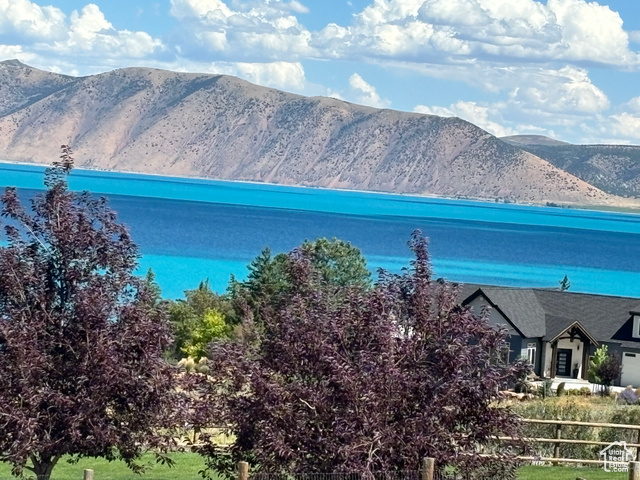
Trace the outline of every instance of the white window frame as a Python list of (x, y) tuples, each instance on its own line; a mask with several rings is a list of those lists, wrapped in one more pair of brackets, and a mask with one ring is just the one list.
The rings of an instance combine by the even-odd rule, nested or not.
[(527, 357), (528, 363), (535, 366), (537, 358), (537, 344), (535, 343), (528, 343), (527, 346)]

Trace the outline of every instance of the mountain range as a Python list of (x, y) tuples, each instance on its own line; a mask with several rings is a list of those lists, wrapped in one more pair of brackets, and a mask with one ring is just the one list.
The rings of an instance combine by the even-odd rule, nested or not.
[(7, 161), (49, 163), (58, 157), (60, 144), (71, 144), (78, 167), (147, 173), (416, 194), (479, 198), (504, 201), (640, 207), (640, 147), (614, 146), (577, 146), (533, 136), (498, 138), (465, 120), (366, 107), (326, 97), (307, 97), (259, 86), (231, 76), (173, 72), (147, 68), (128, 68), (86, 77), (72, 77), (36, 69), (14, 60), (0, 62), (0, 159)]

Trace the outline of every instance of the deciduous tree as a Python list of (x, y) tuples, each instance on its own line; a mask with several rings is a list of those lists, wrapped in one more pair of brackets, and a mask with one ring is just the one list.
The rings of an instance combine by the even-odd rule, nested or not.
[[(416, 257), (409, 270), (400, 275), (383, 272), (373, 289), (359, 283), (338, 287), (315, 265), (311, 254), (302, 247), (289, 255), (285, 274), (290, 288), (276, 308), (266, 302), (259, 328), (253, 325), (250, 316), (245, 322), (246, 336), (213, 344), (210, 366), (213, 379), (209, 400), (236, 436), (231, 459), (251, 459), (256, 467), (272, 472), (322, 472), (415, 470), (423, 457), (434, 457), (439, 464), (479, 469), (493, 479), (513, 475), (514, 457), (498, 450), (499, 461), (478, 455), (479, 450), (488, 448), (495, 436), (517, 436), (520, 422), (516, 415), (496, 404), (498, 390), (530, 371), (524, 361), (505, 366), (492, 361), (492, 352), (502, 346), (507, 332), (490, 327), (487, 316), (476, 317), (469, 308), (458, 305), (456, 287), (442, 281), (432, 281), (426, 240), (416, 232), (409, 243)], [(228, 461), (209, 448), (210, 465), (220, 468)]]
[(173, 425), (175, 375), (161, 356), (171, 340), (165, 314), (148, 282), (135, 276), (139, 253), (126, 228), (117, 222), (116, 214), (108, 208), (105, 200), (92, 198), (88, 193), (75, 193), (69, 190), (65, 179), (72, 168), (71, 150), (63, 145), (63, 155), (45, 175), (46, 192), (32, 199), (30, 209), (24, 208), (15, 189), (7, 188), (1, 198), (6, 245), (0, 247), (0, 460), (11, 463), (16, 474), (27, 468), (43, 480), (48, 480), (55, 465), (63, 455), (122, 458), (133, 468), (137, 467), (135, 461), (146, 448), (166, 446), (168, 427)]
[(169, 309), (169, 319), (174, 331), (174, 340), (168, 351), (169, 355), (176, 360), (189, 356), (196, 356), (195, 361), (199, 360), (208, 344), (215, 338), (227, 334), (230, 330), (227, 324), (228, 320), (233, 317), (232, 303), (228, 298), (213, 291), (208, 280), (200, 283), (196, 289), (185, 291), (185, 298), (171, 302)]

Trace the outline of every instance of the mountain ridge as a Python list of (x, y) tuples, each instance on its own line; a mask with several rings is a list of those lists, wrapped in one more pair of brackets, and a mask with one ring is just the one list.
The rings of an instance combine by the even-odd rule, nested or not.
[(600, 144), (592, 144), (578, 145), (561, 142), (534, 141), (526, 144), (526, 139), (513, 140), (511, 136), (502, 139), (549, 162), (559, 168), (605, 191), (616, 195), (636, 197), (640, 196), (640, 146), (632, 145)]
[(327, 97), (307, 97), (255, 85), (235, 77), (132, 67), (85, 77), (71, 77), (31, 68), (23, 63), (0, 62), (0, 115), (0, 158), (25, 163), (57, 158), (60, 143), (73, 145), (78, 166), (87, 168), (312, 186), (540, 203), (549, 202), (592, 205), (625, 205), (635, 202), (606, 193), (523, 148), (504, 142), (465, 120), (362, 106)]

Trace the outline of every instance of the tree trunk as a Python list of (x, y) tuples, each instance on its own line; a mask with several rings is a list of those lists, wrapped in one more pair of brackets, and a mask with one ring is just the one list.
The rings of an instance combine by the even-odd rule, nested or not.
[(58, 456), (46, 458), (39, 460), (34, 456), (32, 456), (33, 468), (32, 470), (36, 476), (36, 480), (50, 480), (51, 475), (52, 471), (60, 457)]

